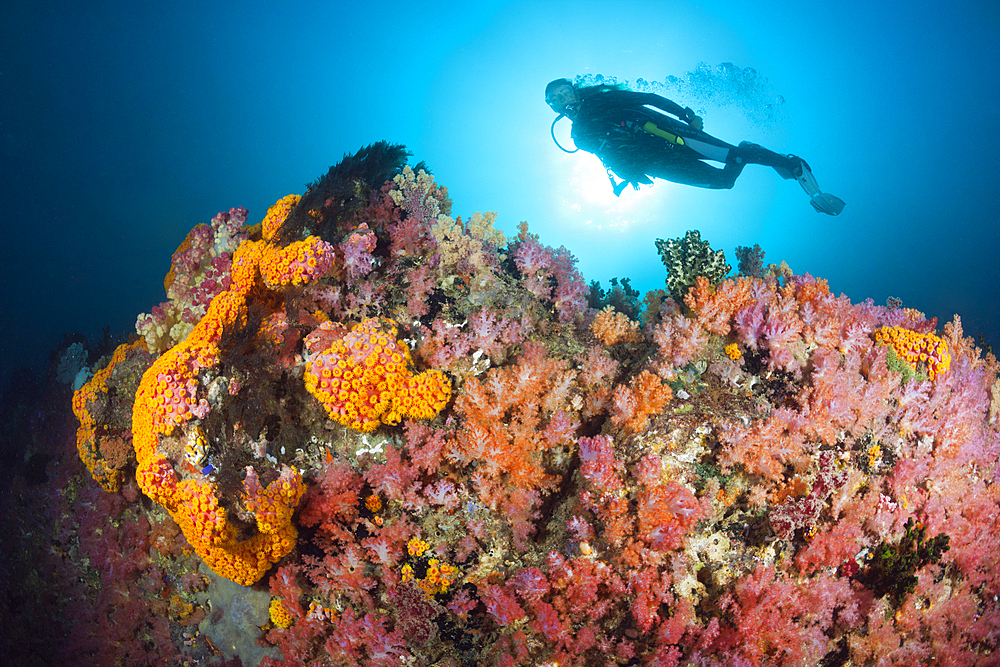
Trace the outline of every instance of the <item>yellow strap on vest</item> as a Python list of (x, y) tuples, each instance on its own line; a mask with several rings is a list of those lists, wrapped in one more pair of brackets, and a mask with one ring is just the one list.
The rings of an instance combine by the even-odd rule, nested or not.
[(672, 134), (661, 129), (657, 125), (651, 121), (647, 121), (642, 129), (648, 133), (662, 138), (671, 143), (679, 145), (685, 145), (684, 139), (677, 135)]

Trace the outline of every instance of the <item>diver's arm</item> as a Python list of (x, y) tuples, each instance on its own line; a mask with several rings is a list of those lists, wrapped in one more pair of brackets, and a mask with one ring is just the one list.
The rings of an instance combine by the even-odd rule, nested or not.
[(701, 128), (701, 118), (697, 116), (690, 107), (682, 107), (676, 103), (664, 97), (651, 93), (637, 93), (642, 99), (642, 104), (654, 107), (675, 116), (684, 122), (689, 124), (700, 130)]
[(683, 121), (687, 117), (685, 108), (670, 100), (661, 96), (651, 93), (636, 93), (641, 99), (641, 104), (652, 106), (677, 117)]

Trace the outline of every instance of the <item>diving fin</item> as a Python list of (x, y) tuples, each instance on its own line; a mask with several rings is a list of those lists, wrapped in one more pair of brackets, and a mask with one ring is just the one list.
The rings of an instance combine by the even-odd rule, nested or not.
[(816, 211), (835, 216), (841, 213), (845, 205), (843, 201), (835, 196), (821, 192), (808, 164), (800, 157), (789, 155), (789, 169), (775, 167), (776, 171), (785, 179), (795, 179), (810, 198), (810, 203)]
[(826, 193), (819, 193), (812, 196), (810, 202), (814, 209), (818, 212), (824, 213), (835, 216), (839, 214), (845, 206), (845, 202), (837, 197)]

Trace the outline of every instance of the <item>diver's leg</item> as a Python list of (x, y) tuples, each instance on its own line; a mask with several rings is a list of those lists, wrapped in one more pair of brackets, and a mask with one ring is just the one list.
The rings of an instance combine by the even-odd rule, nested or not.
[[(648, 163), (641, 169), (649, 176), (681, 184), (711, 189), (731, 189), (747, 162), (736, 158), (736, 147), (702, 132), (697, 132), (698, 138), (683, 136), (683, 143), (671, 144), (658, 140), (643, 143), (643, 147)], [(703, 160), (710, 160), (725, 163), (723, 168), (714, 167)]]
[[(747, 163), (740, 155), (738, 147), (732, 145), (704, 132), (699, 131), (689, 136), (684, 136), (684, 149), (690, 152), (688, 156), (698, 158), (697, 162), (691, 167), (707, 184), (699, 186), (717, 189), (731, 189)], [(724, 163), (724, 168), (718, 169), (700, 160), (709, 160)]]
[(650, 166), (646, 173), (650, 176), (681, 184), (710, 189), (731, 189), (746, 163), (733, 161), (726, 163), (724, 169), (717, 168), (691, 156), (669, 156), (674, 159), (660, 159)]
[(727, 161), (724, 167), (721, 171), (720, 179), (729, 184), (722, 187), (725, 189), (729, 189), (733, 187), (737, 178), (738, 178), (746, 164), (743, 160), (733, 159)]
[(769, 150), (757, 144), (742, 141), (732, 152), (736, 159), (740, 159), (745, 163), (759, 164), (774, 168), (784, 178), (796, 178), (802, 172), (801, 159), (793, 156), (779, 154)]

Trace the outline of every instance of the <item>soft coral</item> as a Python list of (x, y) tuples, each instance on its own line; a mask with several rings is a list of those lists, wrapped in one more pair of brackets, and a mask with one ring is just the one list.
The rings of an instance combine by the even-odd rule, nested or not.
[[(495, 502), (508, 493), (508, 487), (549, 490), (554, 482), (544, 471), (541, 459), (545, 451), (559, 444), (567, 443), (578, 425), (570, 403), (570, 394), (576, 374), (565, 361), (546, 356), (544, 348), (535, 343), (529, 343), (516, 363), (507, 367), (491, 369), (482, 381), (474, 377), (467, 379), (463, 393), (455, 400), (455, 410), (465, 418), (446, 446), (445, 455), (452, 461), (463, 466), (477, 465), (475, 477), (486, 496)], [(560, 428), (548, 429), (553, 420), (557, 420)]]

